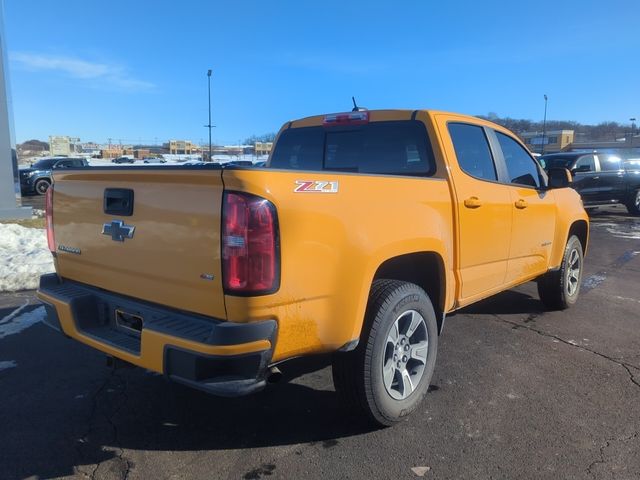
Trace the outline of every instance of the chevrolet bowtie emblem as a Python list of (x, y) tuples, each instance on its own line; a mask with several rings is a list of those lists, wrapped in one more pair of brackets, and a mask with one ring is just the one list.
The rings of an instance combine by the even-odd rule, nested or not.
[(135, 226), (126, 225), (123, 221), (119, 220), (114, 220), (110, 223), (104, 223), (102, 230), (102, 234), (111, 236), (111, 239), (114, 241), (124, 242), (125, 238), (133, 238)]

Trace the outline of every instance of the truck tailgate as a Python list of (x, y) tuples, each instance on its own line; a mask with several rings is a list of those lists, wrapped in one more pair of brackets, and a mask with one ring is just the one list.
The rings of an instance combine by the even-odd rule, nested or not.
[[(221, 171), (217, 169), (159, 168), (92, 169), (58, 172), (54, 173), (53, 220), (57, 258), (57, 271), (61, 277), (151, 302), (226, 320), (221, 274), (220, 249), (220, 221), (223, 190)], [(105, 213), (105, 189), (133, 190), (133, 210), (130, 215)], [(127, 226), (134, 227), (131, 238), (121, 234), (131, 230)]]

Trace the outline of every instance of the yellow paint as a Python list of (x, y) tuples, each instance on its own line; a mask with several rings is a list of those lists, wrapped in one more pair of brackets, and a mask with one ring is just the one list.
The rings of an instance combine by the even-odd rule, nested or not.
[[(140, 299), (233, 322), (251, 322), (274, 318), (279, 324), (273, 362), (300, 355), (332, 351), (359, 337), (371, 284), (378, 267), (389, 258), (412, 253), (431, 252), (440, 257), (445, 269), (443, 310), (448, 312), (537, 277), (560, 263), (571, 224), (577, 220), (589, 221), (577, 195), (571, 188), (541, 193), (531, 189), (474, 179), (460, 170), (446, 124), (455, 121), (487, 126), (512, 136), (507, 130), (478, 118), (441, 112), (419, 111), (415, 119), (424, 123), (430, 137), (438, 172), (430, 178), (256, 169), (218, 171), (136, 170), (92, 171), (55, 174), (54, 217), (57, 243), (74, 246), (74, 240), (82, 238), (82, 256), (59, 253), (57, 267), (60, 276)], [(281, 286), (275, 294), (244, 298), (222, 294), (220, 248), (220, 214), (223, 189), (247, 192), (269, 199), (276, 206), (280, 230), (281, 262)], [(160, 371), (162, 346), (172, 344), (207, 353), (256, 351), (269, 347), (263, 342), (227, 347), (206, 346), (143, 330), (143, 353), (138, 359), (79, 334), (73, 327), (67, 305), (40, 296), (57, 307), (67, 334), (96, 348), (147, 368)], [(98, 233), (102, 224), (113, 218), (102, 213), (102, 194), (105, 187), (135, 188), (135, 215), (122, 219), (136, 226), (135, 238), (120, 244)], [(338, 193), (295, 193), (296, 181), (339, 182)], [(370, 121), (411, 119), (412, 111), (370, 111)], [(321, 125), (324, 115), (293, 121), (290, 128)], [(214, 282), (202, 281), (200, 273), (214, 273)], [(527, 209), (516, 209), (516, 202), (527, 202)]]
[[(55, 173), (54, 220), (56, 244), (82, 248), (81, 256), (58, 251), (57, 273), (62, 277), (102, 288), (109, 291), (183, 310), (219, 318), (226, 318), (221, 282), (220, 231), (222, 192), (221, 172), (217, 170), (198, 171), (190, 170), (134, 170), (123, 168), (112, 170), (95, 170)], [(135, 191), (133, 215), (124, 217), (103, 214), (103, 197), (105, 188), (129, 188)], [(133, 238), (120, 242), (113, 241), (110, 236), (101, 234), (103, 224), (117, 219), (135, 227)], [(213, 274), (217, 281), (208, 281), (201, 278), (200, 274)]]
[(38, 292), (38, 298), (42, 301), (55, 307), (58, 315), (63, 332), (70, 337), (112, 356), (122, 359), (133, 364), (156, 372), (163, 373), (163, 367), (164, 351), (166, 346), (172, 346), (207, 355), (232, 356), (269, 350), (272, 344), (267, 340), (261, 340), (235, 345), (226, 345), (218, 346), (199, 343), (149, 330), (143, 329), (141, 337), (141, 344), (140, 355), (136, 355), (99, 341), (82, 333), (76, 328), (70, 305), (42, 292)]

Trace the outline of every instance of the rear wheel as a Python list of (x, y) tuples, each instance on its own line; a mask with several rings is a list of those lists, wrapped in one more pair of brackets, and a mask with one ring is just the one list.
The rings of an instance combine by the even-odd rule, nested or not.
[(333, 365), (333, 376), (336, 389), (343, 399), (379, 425), (387, 426), (392, 425), (415, 410), (426, 394), (436, 361), (438, 336), (436, 318), (432, 304), (426, 293), (415, 284), (393, 280), (376, 280), (373, 284), (362, 335), (357, 349), (352, 352), (335, 354)]
[(631, 197), (629, 201), (626, 203), (626, 207), (629, 213), (633, 215), (640, 215), (640, 190), (637, 190)]
[(42, 195), (46, 194), (47, 191), (51, 184), (48, 180), (44, 179), (41, 179), (35, 182), (34, 188), (37, 194)]
[(573, 234), (569, 239), (566, 246), (561, 266), (557, 271), (548, 272), (537, 280), (539, 296), (541, 300), (548, 309), (555, 310), (565, 309), (576, 303), (580, 289), (583, 269), (583, 253), (582, 246), (578, 238)]

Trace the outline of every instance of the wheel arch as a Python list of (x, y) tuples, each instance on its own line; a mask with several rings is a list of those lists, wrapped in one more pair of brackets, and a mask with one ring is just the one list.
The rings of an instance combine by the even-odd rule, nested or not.
[(438, 324), (438, 331), (442, 332), (444, 317), (446, 297), (446, 277), (444, 260), (437, 252), (425, 251), (398, 255), (387, 259), (378, 266), (372, 280), (383, 279), (398, 280), (413, 283), (421, 287), (427, 294), (431, 300), (435, 311)]
[(52, 178), (50, 175), (38, 175), (34, 180), (34, 184), (39, 181), (44, 180), (50, 183), (50, 184), (53, 183)]
[(577, 220), (571, 224), (567, 237), (567, 241), (574, 234), (579, 240), (582, 246), (583, 254), (586, 254), (587, 249), (588, 245), (588, 236), (589, 230), (587, 221), (583, 220)]

